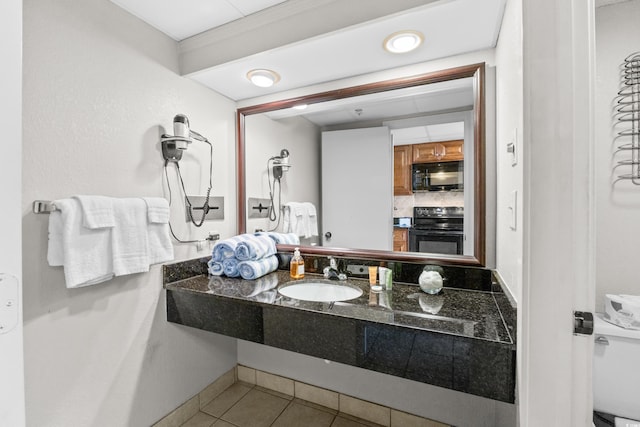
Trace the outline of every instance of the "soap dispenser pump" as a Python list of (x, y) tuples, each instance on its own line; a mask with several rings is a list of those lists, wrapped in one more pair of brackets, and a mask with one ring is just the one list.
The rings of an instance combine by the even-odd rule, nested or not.
[(290, 262), (290, 277), (294, 279), (300, 279), (304, 278), (304, 269), (305, 271), (304, 261), (300, 253), (299, 248), (295, 248), (293, 257)]

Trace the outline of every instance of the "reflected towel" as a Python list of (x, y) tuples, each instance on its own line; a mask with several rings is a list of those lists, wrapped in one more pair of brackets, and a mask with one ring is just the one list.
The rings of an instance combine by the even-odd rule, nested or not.
[(307, 225), (306, 234), (304, 237), (309, 237), (318, 236), (318, 224), (316, 208), (312, 203), (308, 202), (304, 202), (303, 206), (306, 210), (307, 219), (306, 224)]
[(265, 232), (259, 232), (254, 234), (261, 236), (265, 235), (269, 237), (274, 240), (276, 244), (280, 244), (299, 245), (300, 241), (299, 237), (294, 233), (289, 233)]
[(224, 268), (222, 263), (220, 262), (215, 261), (212, 259), (210, 260), (209, 260), (207, 264), (208, 266), (208, 270), (210, 275), (219, 276), (223, 274), (224, 272)]
[(240, 276), (240, 274), (238, 270), (238, 266), (239, 262), (236, 258), (232, 257), (228, 258), (227, 258), (222, 261), (223, 271), (226, 276), (231, 277), (236, 277)]
[(243, 236), (244, 240), (238, 243), (235, 249), (235, 256), (239, 261), (256, 260), (260, 259), (276, 254), (276, 248), (275, 241), (267, 236), (260, 236), (247, 234)]
[(254, 285), (253, 289), (251, 293), (246, 296), (248, 297), (255, 297), (263, 293), (272, 289), (276, 288), (278, 284), (278, 274), (269, 274), (255, 280), (253, 284)]
[(267, 304), (271, 304), (275, 302), (278, 294), (276, 290), (270, 290), (262, 292), (254, 297), (257, 302), (265, 303)]
[(307, 225), (308, 219), (306, 207), (304, 207), (302, 203), (296, 202), (287, 202), (284, 208), (283, 221), (283, 230), (287, 233), (293, 233), (304, 238), (307, 233)]
[(266, 258), (263, 258), (259, 260), (243, 261), (237, 265), (237, 269), (244, 280), (249, 280), (256, 279), (276, 270), (278, 266), (278, 261), (277, 256), (273, 255)]
[(288, 233), (293, 233), (300, 237), (309, 238), (318, 235), (318, 224), (316, 208), (311, 202), (290, 202), (285, 205), (283, 219), (283, 230)]

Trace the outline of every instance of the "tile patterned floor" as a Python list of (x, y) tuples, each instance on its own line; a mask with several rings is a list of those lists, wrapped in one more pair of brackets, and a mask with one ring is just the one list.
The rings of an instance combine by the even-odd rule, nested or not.
[(264, 388), (241, 382), (236, 382), (219, 395), (192, 418), (182, 425), (182, 427), (325, 427), (378, 427), (378, 425), (340, 413), (334, 410)]

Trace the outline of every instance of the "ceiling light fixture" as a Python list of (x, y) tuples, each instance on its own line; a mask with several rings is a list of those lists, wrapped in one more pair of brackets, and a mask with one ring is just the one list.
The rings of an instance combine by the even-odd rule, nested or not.
[(299, 104), (294, 106), (291, 108), (298, 110), (304, 110), (309, 106), (306, 104)]
[(392, 53), (406, 53), (414, 50), (422, 44), (424, 37), (422, 33), (412, 30), (401, 31), (396, 32), (388, 36), (384, 41), (383, 45), (385, 50)]
[(271, 87), (280, 80), (280, 76), (275, 72), (271, 70), (265, 69), (255, 69), (247, 72), (247, 78), (255, 85), (261, 87)]

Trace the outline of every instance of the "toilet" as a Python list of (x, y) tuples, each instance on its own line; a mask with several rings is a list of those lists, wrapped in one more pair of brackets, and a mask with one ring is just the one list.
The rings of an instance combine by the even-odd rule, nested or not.
[[(605, 425), (612, 425), (618, 427), (640, 427), (640, 331), (626, 329), (609, 323), (604, 320), (601, 313), (596, 313), (594, 320), (594, 334), (595, 344), (594, 348), (593, 371), (594, 419), (596, 426)], [(603, 422), (599, 424), (597, 419), (602, 420), (608, 418), (610, 423)]]

